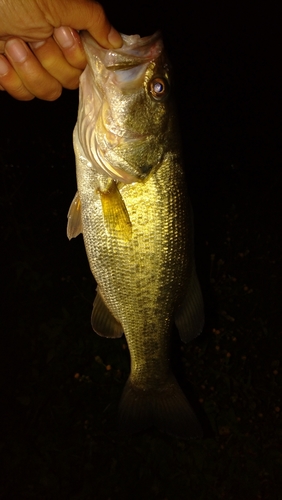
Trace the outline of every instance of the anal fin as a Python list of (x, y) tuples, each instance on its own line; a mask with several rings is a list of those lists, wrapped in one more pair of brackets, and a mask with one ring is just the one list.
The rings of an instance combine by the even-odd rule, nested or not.
[(98, 335), (109, 338), (120, 338), (123, 334), (123, 329), (121, 325), (114, 317), (108, 308), (105, 304), (103, 299), (98, 288), (97, 290), (97, 294), (94, 301), (92, 313), (91, 318), (91, 324), (93, 329)]

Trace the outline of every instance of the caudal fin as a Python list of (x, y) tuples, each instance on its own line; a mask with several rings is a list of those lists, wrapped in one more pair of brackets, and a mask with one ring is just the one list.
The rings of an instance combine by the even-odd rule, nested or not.
[(147, 429), (148, 427), (155, 426), (161, 431), (179, 438), (185, 439), (200, 438), (203, 434), (202, 429), (194, 412), (179, 386), (174, 376), (171, 374), (164, 385), (160, 386), (157, 391), (152, 389), (144, 390), (139, 388), (134, 385), (129, 378), (124, 389), (120, 404), (119, 413), (119, 428), (123, 433), (132, 434)]

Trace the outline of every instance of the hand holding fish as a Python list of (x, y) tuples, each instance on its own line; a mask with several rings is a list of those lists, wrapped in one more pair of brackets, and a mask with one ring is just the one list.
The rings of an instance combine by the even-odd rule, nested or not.
[(5, 90), (14, 97), (21, 100), (30, 100), (36, 97), (47, 100), (54, 100), (60, 96), (63, 87), (71, 89), (78, 87), (79, 77), (86, 64), (86, 59), (79, 35), (76, 30), (87, 29), (98, 43), (105, 48), (118, 47), (122, 44), (120, 36), (111, 25), (107, 18), (101, 5), (89, 0), (58, 0), (54, 2), (50, 0), (0, 0), (0, 89)]

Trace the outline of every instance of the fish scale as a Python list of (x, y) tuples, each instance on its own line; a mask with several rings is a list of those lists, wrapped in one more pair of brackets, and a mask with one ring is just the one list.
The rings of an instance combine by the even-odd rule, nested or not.
[[(131, 371), (121, 399), (119, 417), (119, 428), (125, 432), (136, 432), (154, 425), (164, 432), (185, 438), (198, 437), (203, 433), (194, 413), (172, 373), (170, 365), (170, 336), (173, 320), (177, 324), (182, 340), (187, 341), (199, 334), (203, 324), (203, 303), (195, 268), (193, 250), (193, 219), (182, 166), (181, 152), (173, 102), (170, 96), (170, 71), (159, 34), (144, 38), (123, 36), (124, 46), (115, 53), (115, 64), (107, 69), (106, 62), (114, 54), (100, 47), (85, 32), (82, 37), (89, 65), (81, 79), (78, 121), (74, 133), (74, 146), (76, 157), (78, 193), (69, 211), (68, 234), (70, 238), (82, 232), (90, 267), (98, 286), (91, 319), (93, 328), (99, 335), (115, 338), (125, 334), (131, 358)], [(134, 80), (134, 65), (139, 66)], [(126, 76), (126, 63), (130, 69), (130, 74)], [(106, 82), (104, 91), (100, 81)], [(151, 61), (148, 54), (155, 55)], [(164, 88), (168, 94), (163, 96)]]

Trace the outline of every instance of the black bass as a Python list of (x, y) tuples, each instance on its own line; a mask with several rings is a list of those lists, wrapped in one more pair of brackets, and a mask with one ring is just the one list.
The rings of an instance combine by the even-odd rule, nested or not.
[(93, 329), (101, 336), (116, 338), (125, 334), (131, 357), (131, 372), (121, 399), (119, 419), (121, 430), (132, 433), (154, 425), (162, 431), (183, 438), (202, 436), (200, 424), (170, 369), (170, 332), (174, 320), (184, 343), (198, 335), (203, 327), (203, 302), (195, 268), (193, 250), (193, 220), (183, 172), (177, 124), (171, 93), (171, 69), (163, 50), (163, 43), (159, 32), (144, 38), (122, 35), (124, 45), (119, 49), (102, 49), (87, 32), (82, 32), (82, 39), (88, 62), (80, 81), (80, 99), (77, 123), (74, 132), (74, 147), (76, 158), (78, 191), (69, 210), (67, 235), (70, 239), (82, 232), (90, 267), (98, 286), (91, 319)]

